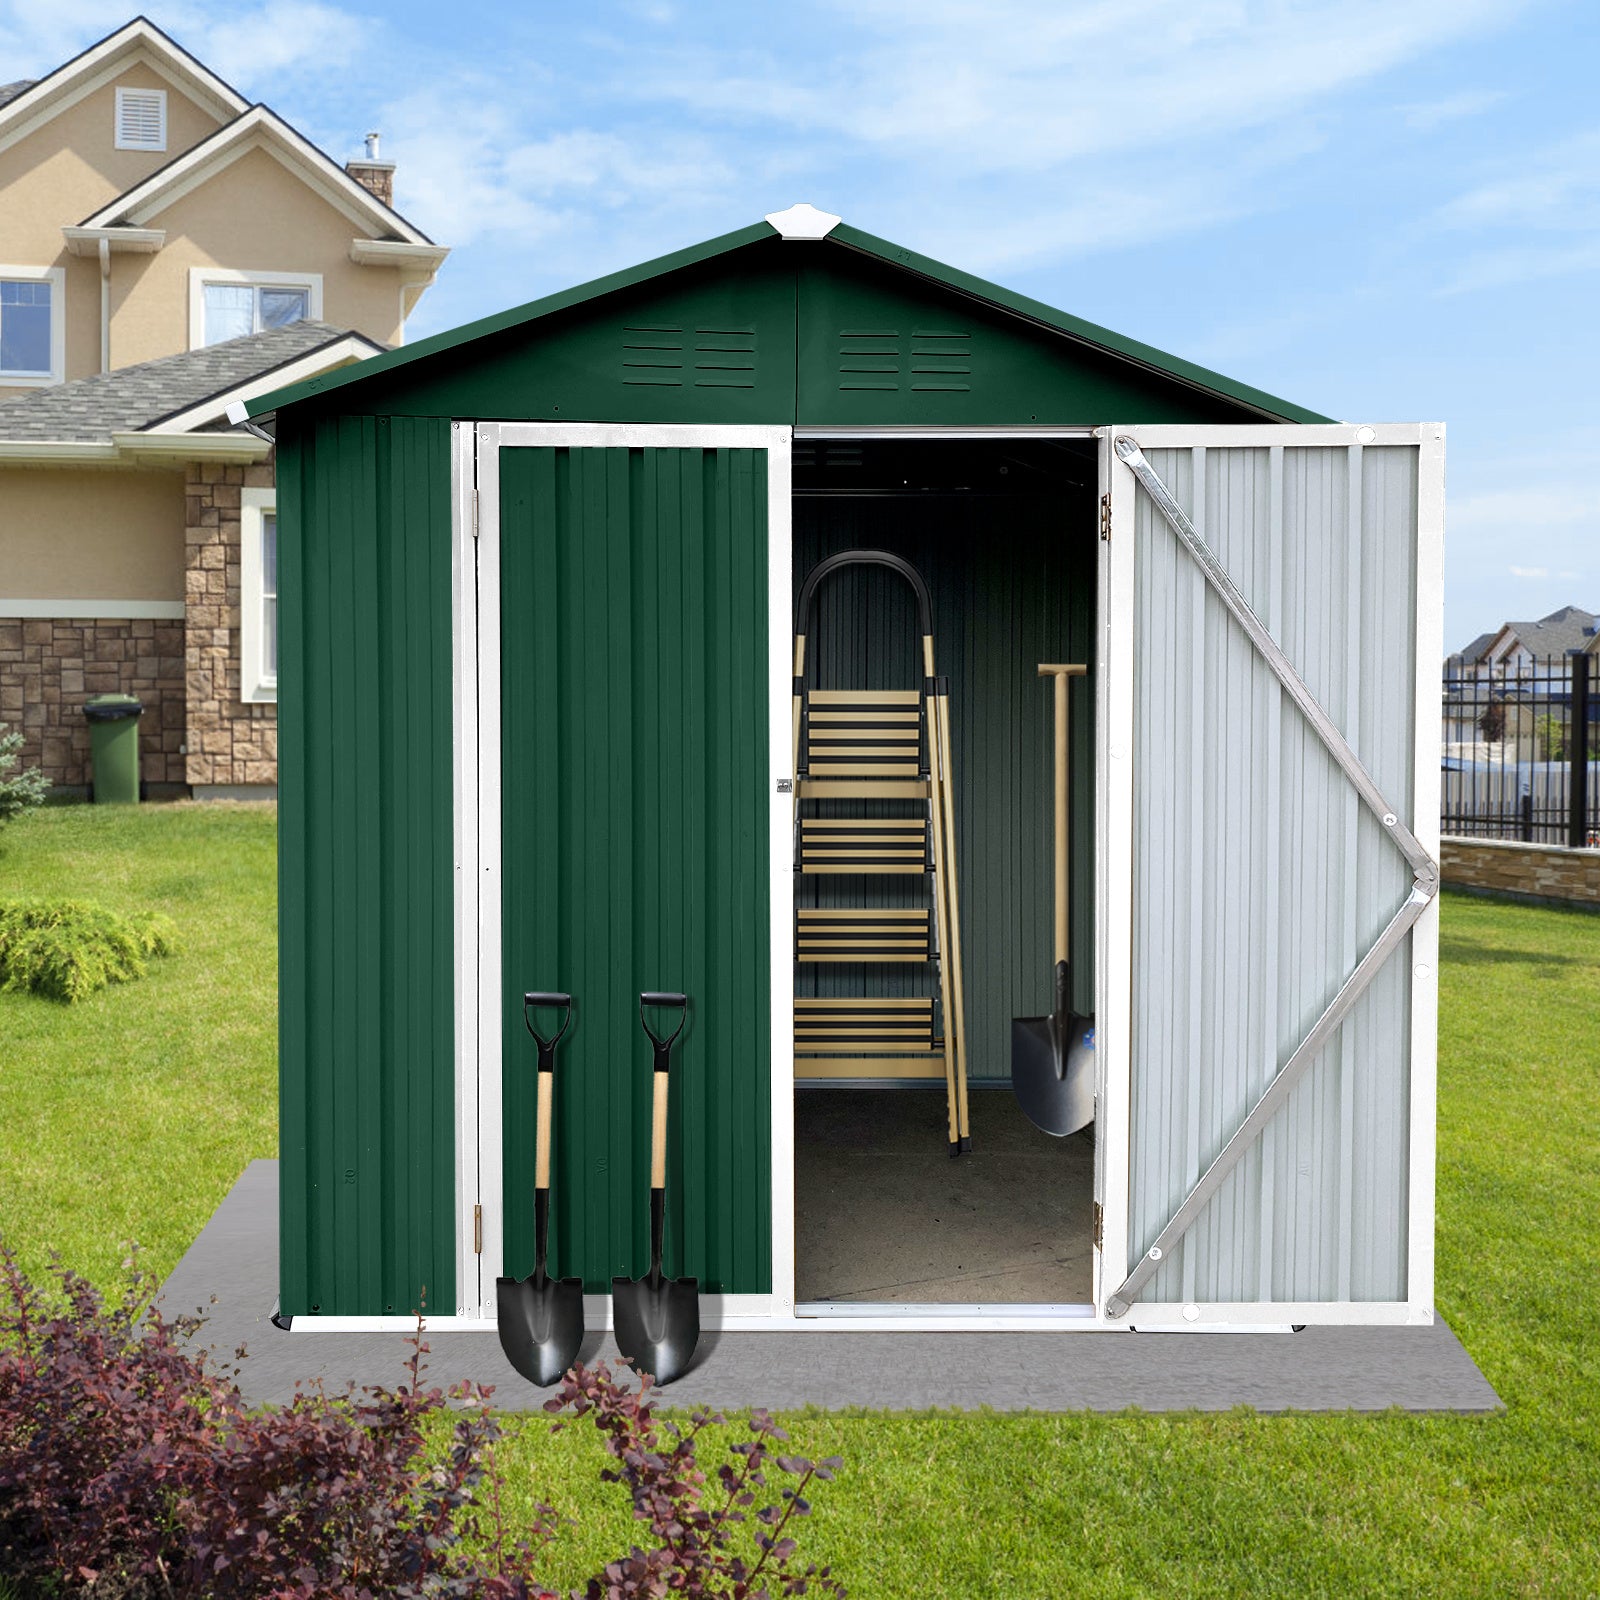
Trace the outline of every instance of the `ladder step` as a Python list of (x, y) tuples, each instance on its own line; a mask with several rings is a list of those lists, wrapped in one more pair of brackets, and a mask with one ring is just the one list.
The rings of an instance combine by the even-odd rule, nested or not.
[(796, 916), (796, 949), (799, 962), (839, 961), (860, 962), (926, 962), (935, 958), (933, 921), (928, 907), (905, 909), (872, 909), (798, 908)]
[(932, 870), (929, 823), (926, 817), (861, 819), (816, 818), (801, 818), (799, 870), (803, 873), (923, 874)]
[(821, 778), (864, 777), (915, 778), (924, 770), (922, 701), (916, 691), (811, 690), (806, 694), (800, 767), (803, 774)]
[(845, 1053), (926, 1054), (936, 1048), (933, 997), (899, 997), (888, 999), (796, 998), (795, 1003), (795, 1051), (808, 1054)]

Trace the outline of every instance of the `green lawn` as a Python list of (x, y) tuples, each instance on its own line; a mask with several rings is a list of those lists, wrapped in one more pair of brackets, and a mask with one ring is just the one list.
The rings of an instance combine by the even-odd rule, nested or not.
[(71, 1008), (25, 995), (0, 993), (0, 1230), (18, 1246), (25, 1265), (35, 1271), (53, 1250), (94, 1279), (113, 1273), (129, 1239), (144, 1247), (146, 1266), (163, 1275), (170, 1271), (250, 1159), (276, 1155), (276, 940), (275, 809), (269, 805), (182, 805), (131, 808), (53, 807), (28, 814), (0, 831), (0, 898), (13, 894), (87, 898), (119, 911), (164, 911), (178, 927), (180, 954), (151, 962), (147, 979), (107, 989)]
[[(857, 1598), (1096, 1596), (1600, 1595), (1600, 918), (1446, 897), (1441, 1031), (1438, 1304), (1509, 1408), (1496, 1417), (1019, 1416), (792, 1413), (784, 1418), (800, 1451), (845, 1457), (841, 1481), (821, 1487), (803, 1542), (809, 1555), (833, 1562)], [(51, 1243), (96, 1277), (112, 1273), (120, 1238), (139, 1237), (157, 1270), (169, 1269), (247, 1160), (273, 1151), (272, 813), (264, 809), (171, 807), (126, 814), (67, 808), (31, 815), (0, 835), (0, 891), (90, 893), (114, 906), (166, 910), (186, 939), (181, 957), (152, 965), (152, 977), (69, 1010), (0, 995), (0, 1222), (34, 1264)], [(585, 1519), (552, 1549), (553, 1581), (575, 1582), (626, 1545), (633, 1529), (613, 1490), (597, 1484), (598, 1446), (581, 1428), (552, 1440), (540, 1418), (513, 1418), (503, 1455), (518, 1493)]]

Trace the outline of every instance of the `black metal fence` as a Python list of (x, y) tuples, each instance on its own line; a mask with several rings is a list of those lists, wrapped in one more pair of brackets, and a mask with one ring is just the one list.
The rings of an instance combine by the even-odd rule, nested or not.
[(1600, 849), (1600, 671), (1593, 656), (1582, 654), (1473, 665), (1454, 658), (1445, 665), (1443, 683), (1442, 829), (1443, 833)]

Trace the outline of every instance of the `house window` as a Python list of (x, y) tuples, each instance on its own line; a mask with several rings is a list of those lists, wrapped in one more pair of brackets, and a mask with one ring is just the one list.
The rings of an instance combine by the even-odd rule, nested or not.
[(321, 279), (319, 275), (255, 273), (191, 268), (191, 349), (210, 345), (321, 316)]
[(64, 368), (63, 269), (0, 266), (0, 385), (39, 385), (62, 381)]
[(115, 149), (165, 151), (167, 147), (166, 112), (166, 90), (118, 87), (115, 96)]
[(275, 489), (246, 488), (241, 491), (241, 572), (240, 683), (241, 699), (251, 703), (276, 701), (278, 664), (278, 549)]

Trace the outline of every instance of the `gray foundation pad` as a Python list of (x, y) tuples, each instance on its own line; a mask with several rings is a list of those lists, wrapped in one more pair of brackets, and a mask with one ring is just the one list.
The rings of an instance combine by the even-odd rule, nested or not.
[[(671, 1405), (916, 1409), (940, 1407), (1054, 1411), (1217, 1411), (1244, 1405), (1262, 1411), (1384, 1410), (1482, 1412), (1499, 1409), (1501, 1402), (1448, 1327), (1438, 1319), (1430, 1328), (1309, 1328), (1299, 1334), (1083, 1333), (704, 1333), (694, 1368), (661, 1395)], [(241, 1342), (249, 1348), (239, 1382), (251, 1402), (287, 1401), (299, 1382), (322, 1380), (329, 1388), (404, 1381), (410, 1341), (402, 1334), (343, 1334), (280, 1330), (270, 1322), (277, 1287), (277, 1162), (253, 1161), (163, 1287), (161, 1307), (170, 1315), (198, 1309), (209, 1318), (198, 1339), (227, 1359)], [(493, 1333), (430, 1333), (425, 1382), (443, 1387), (465, 1378), (494, 1386), (497, 1406), (536, 1410), (550, 1393), (526, 1383), (505, 1361)], [(589, 1335), (580, 1358), (616, 1360), (610, 1335)]]

